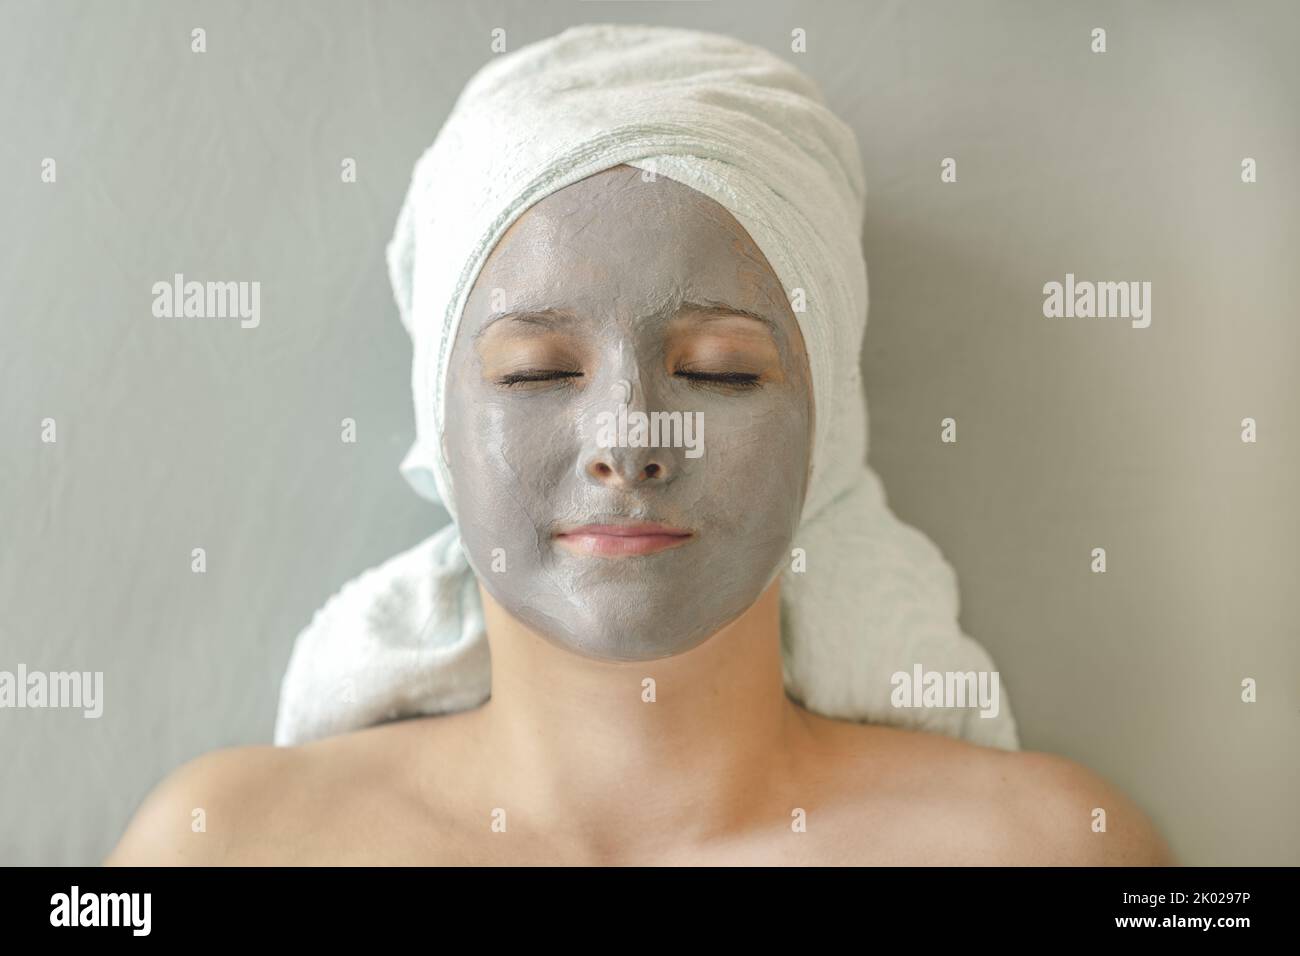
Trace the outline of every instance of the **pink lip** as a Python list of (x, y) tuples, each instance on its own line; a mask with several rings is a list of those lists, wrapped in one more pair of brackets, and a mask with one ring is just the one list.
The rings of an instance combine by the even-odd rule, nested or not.
[(631, 523), (627, 524), (600, 524), (586, 525), (555, 533), (556, 540), (567, 549), (579, 553), (607, 557), (645, 555), (683, 545), (692, 539), (693, 534), (686, 530), (656, 523)]

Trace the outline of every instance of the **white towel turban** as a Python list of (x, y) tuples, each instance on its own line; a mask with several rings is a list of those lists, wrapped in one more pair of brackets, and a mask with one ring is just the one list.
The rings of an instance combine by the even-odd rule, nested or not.
[(782, 648), (786, 691), (805, 707), (829, 717), (921, 728), (1009, 750), (1018, 746), (1010, 704), (1003, 691), (997, 717), (982, 717), (978, 708), (899, 708), (890, 702), (896, 672), (992, 672), (989, 654), (959, 629), (956, 575), (931, 540), (892, 515), (877, 475), (865, 464), (867, 427), (859, 364), (867, 311), (867, 280), (859, 233), (864, 214), (865, 180), (855, 135), (827, 108), (814, 82), (774, 54), (725, 36), (682, 29), (601, 24), (576, 27), (492, 60), (468, 82), (436, 140), (419, 159), (387, 253), (397, 305), (413, 343), (413, 388), (417, 437), (401, 468), (415, 490), (447, 509), (447, 524), (429, 539), (345, 584), (299, 635), (283, 683), (274, 741), (289, 745), (402, 717), (477, 707), (490, 696), (490, 660), (476, 581), (461, 549), (447, 468), (440, 451), (445, 374), (463, 305), (484, 262), (506, 229), (533, 204), (567, 185), (621, 163), (691, 186), (724, 206), (756, 241), (792, 299), (808, 352), (816, 409), (812, 476), (794, 547), (803, 549), (807, 568), (782, 572)]

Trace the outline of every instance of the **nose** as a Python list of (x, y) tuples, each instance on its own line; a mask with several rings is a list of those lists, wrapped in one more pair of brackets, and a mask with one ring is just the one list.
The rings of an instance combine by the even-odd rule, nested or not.
[(635, 452), (640, 449), (605, 449), (606, 454), (594, 457), (588, 464), (587, 473), (592, 480), (603, 485), (619, 487), (635, 487), (650, 483), (662, 483), (667, 481), (668, 470), (664, 463), (653, 460), (640, 460), (649, 456), (633, 454), (619, 454), (624, 451)]
[[(644, 390), (625, 377), (615, 381), (609, 389), (609, 400), (603, 403), (597, 415), (597, 429), (578, 467), (587, 481), (607, 487), (623, 489), (639, 488), (666, 484), (675, 476), (677, 465), (672, 448), (650, 446), (655, 430), (649, 427)], [(647, 420), (639, 424), (637, 418), (643, 416)]]

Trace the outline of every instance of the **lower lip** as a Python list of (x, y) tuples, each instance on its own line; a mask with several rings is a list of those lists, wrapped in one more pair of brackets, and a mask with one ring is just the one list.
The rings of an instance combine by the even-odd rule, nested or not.
[(569, 550), (577, 553), (608, 557), (646, 555), (681, 546), (693, 539), (690, 535), (653, 534), (621, 535), (573, 532), (556, 536), (556, 541)]

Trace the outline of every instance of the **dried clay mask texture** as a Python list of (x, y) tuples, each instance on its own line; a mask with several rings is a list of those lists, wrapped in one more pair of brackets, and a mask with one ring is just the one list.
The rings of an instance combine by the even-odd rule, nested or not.
[[(683, 184), (620, 165), (565, 187), (532, 206), (504, 235), (476, 279), (457, 331), (448, 373), (443, 446), (466, 555), (484, 587), (511, 615), (550, 641), (589, 657), (623, 661), (656, 659), (692, 649), (745, 611), (777, 576), (790, 553), (808, 482), (814, 408), (808, 366), (800, 331), (780, 283), (756, 244), (723, 206)], [(617, 540), (556, 536), (579, 526), (634, 521), (659, 523), (691, 533), (652, 553), (603, 555), (584, 550), (584, 541), (617, 547)], [(637, 413), (679, 412), (682, 429), (660, 433), (661, 447), (635, 447)], [(626, 444), (606, 447), (621, 416)]]

